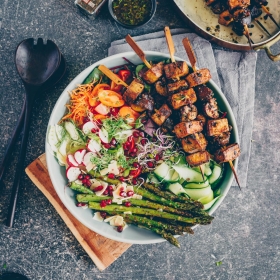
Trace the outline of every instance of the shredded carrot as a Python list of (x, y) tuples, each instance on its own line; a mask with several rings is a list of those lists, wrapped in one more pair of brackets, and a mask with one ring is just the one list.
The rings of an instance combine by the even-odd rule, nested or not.
[(70, 104), (67, 104), (66, 106), (69, 112), (62, 118), (63, 120), (67, 119), (71, 119), (79, 126), (83, 124), (84, 120), (88, 115), (88, 109), (93, 98), (92, 93), (95, 86), (93, 81), (93, 83), (79, 85), (78, 87), (70, 92)]

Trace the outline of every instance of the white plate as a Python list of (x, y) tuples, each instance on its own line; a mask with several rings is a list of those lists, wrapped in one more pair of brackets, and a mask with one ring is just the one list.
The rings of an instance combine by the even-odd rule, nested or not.
[[(162, 238), (150, 231), (133, 226), (130, 226), (121, 233), (117, 232), (113, 227), (105, 223), (97, 221), (92, 219), (94, 213), (89, 209), (83, 209), (80, 207), (76, 207), (76, 201), (74, 193), (70, 188), (66, 187), (67, 181), (65, 174), (65, 168), (60, 166), (51, 151), (47, 142), (45, 144), (47, 165), (51, 180), (56, 191), (60, 199), (73, 216), (86, 226), (95, 232), (103, 236), (117, 241), (135, 244), (145, 244), (162, 242), (166, 240)], [(69, 101), (69, 92), (75, 88), (84, 81), (84, 80), (93, 69), (101, 64), (103, 64), (109, 68), (127, 63), (121, 57), (125, 57), (135, 64), (143, 63), (134, 52), (126, 52), (103, 59), (90, 66), (78, 75), (65, 89), (59, 98), (51, 114), (49, 121), (48, 126), (57, 124), (67, 111), (65, 106)], [(209, 85), (214, 92), (221, 110), (228, 112), (228, 119), (233, 128), (232, 137), (232, 142), (238, 142), (238, 135), (236, 123), (230, 106), (223, 94), (213, 81), (209, 81)], [(210, 211), (210, 215), (216, 210), (223, 200), (227, 193), (231, 185), (233, 178), (232, 171), (227, 167), (225, 171), (223, 183), (221, 185), (221, 192), (224, 196), (217, 201)], [(149, 51), (145, 53), (148, 61), (157, 61), (169, 59), (169, 56), (158, 52)], [(183, 59), (176, 57), (178, 61)], [(234, 164), (237, 165), (237, 159)]]

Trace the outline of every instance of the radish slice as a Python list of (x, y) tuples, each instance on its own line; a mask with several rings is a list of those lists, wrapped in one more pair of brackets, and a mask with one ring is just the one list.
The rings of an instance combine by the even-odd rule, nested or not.
[(81, 164), (86, 153), (86, 150), (84, 149), (79, 149), (81, 150), (77, 150), (74, 155), (74, 158), (78, 164)]
[(88, 142), (87, 146), (88, 150), (92, 152), (99, 152), (101, 150), (101, 146), (98, 142), (93, 139), (92, 139)]
[(66, 171), (66, 176), (70, 182), (72, 182), (78, 179), (78, 177), (81, 173), (80, 169), (78, 167), (74, 167), (70, 166)]
[(94, 129), (98, 130), (98, 126), (93, 122), (89, 121), (90, 122), (87, 122), (84, 124), (82, 129), (85, 134), (89, 134), (90, 133), (92, 129)]
[(109, 143), (109, 137), (108, 133), (105, 129), (101, 129), (100, 131), (99, 129), (99, 136), (100, 140), (104, 143)]
[(110, 108), (108, 106), (104, 105), (101, 103), (97, 106), (96, 106), (94, 110), (100, 114), (102, 115), (106, 115), (110, 112)]
[(67, 162), (69, 166), (72, 166), (77, 167), (78, 166), (78, 162), (77, 162), (72, 154), (69, 154), (67, 157)]

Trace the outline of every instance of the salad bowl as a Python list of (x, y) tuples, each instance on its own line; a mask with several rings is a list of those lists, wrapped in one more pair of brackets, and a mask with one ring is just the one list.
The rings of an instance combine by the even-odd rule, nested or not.
[[(65, 167), (59, 165), (51, 150), (46, 137), (45, 145), (47, 165), (52, 183), (59, 197), (65, 206), (76, 219), (93, 231), (103, 236), (117, 241), (135, 244), (146, 244), (162, 242), (166, 240), (154, 233), (145, 229), (130, 225), (121, 233), (116, 231), (113, 227), (106, 223), (93, 219), (93, 213), (91, 209), (85, 209), (76, 206), (75, 192), (67, 186), (68, 181), (65, 174)], [(137, 65), (142, 63), (139, 57), (133, 52), (125, 52), (105, 58), (91, 65), (74, 78), (65, 89), (57, 101), (52, 112), (48, 123), (48, 127), (57, 124), (67, 112), (65, 105), (69, 103), (70, 98), (69, 93), (85, 80), (92, 70), (102, 64), (110, 68), (128, 63), (123, 58), (127, 59), (131, 62)], [(207, 84), (213, 91), (217, 100), (220, 110), (227, 112), (227, 116), (229, 123), (232, 127), (231, 138), (232, 142), (239, 142), (237, 127), (232, 110), (225, 96), (212, 80)], [(208, 214), (213, 214), (222, 202), (230, 188), (234, 177), (228, 164), (225, 165), (222, 181), (220, 184), (220, 197), (210, 209)], [(170, 59), (169, 55), (151, 51), (147, 51), (145, 54), (148, 61), (160, 61)], [(183, 61), (179, 57), (175, 57), (176, 61)], [(237, 158), (234, 162), (235, 169), (238, 162)]]

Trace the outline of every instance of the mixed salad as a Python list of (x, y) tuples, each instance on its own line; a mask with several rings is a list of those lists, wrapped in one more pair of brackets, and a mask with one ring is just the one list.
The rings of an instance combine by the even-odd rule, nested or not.
[[(97, 68), (93, 70), (83, 83), (70, 92), (70, 102), (66, 106), (68, 111), (58, 124), (51, 125), (48, 130), (47, 141), (60, 166), (65, 166), (68, 186), (76, 192), (77, 207), (89, 208), (94, 210), (94, 218), (107, 223), (115, 227), (117, 231), (122, 232), (128, 224), (132, 224), (149, 229), (159, 234), (178, 247), (178, 241), (172, 236), (184, 233), (193, 233), (191, 227), (196, 224), (209, 224), (213, 218), (207, 212), (220, 197), (219, 186), (223, 172), (223, 165), (217, 163), (211, 159), (201, 167), (190, 167), (186, 160), (186, 155), (179, 141), (167, 126), (158, 126), (151, 118), (151, 112), (157, 112), (166, 98), (155, 91), (154, 85), (147, 83), (142, 77), (147, 70), (144, 64), (134, 65), (124, 58), (125, 64), (112, 69), (121, 80), (128, 84), (132, 84), (135, 79), (140, 81), (144, 88), (140, 99), (133, 103), (128, 104), (125, 94), (128, 89), (121, 85), (116, 84), (108, 78)], [(168, 60), (159, 63), (168, 64)], [(160, 62), (152, 62), (153, 66)]]

